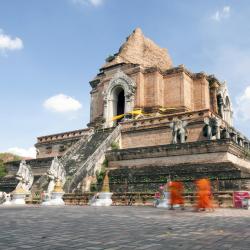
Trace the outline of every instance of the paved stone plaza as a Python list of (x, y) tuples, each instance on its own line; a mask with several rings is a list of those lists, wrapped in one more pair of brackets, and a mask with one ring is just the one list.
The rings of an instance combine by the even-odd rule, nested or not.
[(217, 249), (221, 250), (226, 249), (245, 250), (250, 249), (250, 211), (245, 210), (225, 209), (219, 209), (213, 213), (196, 213), (189, 210), (183, 211), (173, 211), (144, 207), (112, 207), (102, 208), (65, 206), (67, 207), (33, 207), (24, 207), (0, 208), (1, 229), (0, 238), (0, 249), (8, 250), (21, 249), (90, 249), (94, 250), (103, 249), (113, 250), (118, 249)]

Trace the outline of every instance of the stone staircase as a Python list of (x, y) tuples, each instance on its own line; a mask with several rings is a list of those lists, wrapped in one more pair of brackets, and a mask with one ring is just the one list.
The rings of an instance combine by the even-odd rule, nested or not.
[(35, 177), (34, 180), (31, 190), (31, 193), (42, 192), (44, 190), (46, 190), (49, 182), (48, 183), (48, 179), (45, 173), (44, 175), (43, 175), (38, 178)]
[(75, 191), (77, 187), (81, 184), (84, 178), (88, 176), (95, 176), (96, 171), (100, 170), (102, 163), (105, 158), (105, 152), (110, 148), (112, 143), (120, 136), (120, 124), (115, 129), (113, 128), (97, 130), (91, 133), (88, 138), (82, 139), (80, 140), (70, 148), (60, 160), (64, 166), (67, 173), (67, 180), (64, 186), (64, 190), (67, 192), (71, 192)]
[(68, 149), (60, 159), (60, 162), (65, 166), (67, 165), (70, 160), (75, 158), (76, 156), (77, 158), (77, 152), (79, 152), (84, 146), (85, 145), (91, 140), (93, 135), (94, 135), (94, 130), (92, 129), (90, 129), (89, 133), (81, 138), (81, 139), (74, 144), (69, 148)]

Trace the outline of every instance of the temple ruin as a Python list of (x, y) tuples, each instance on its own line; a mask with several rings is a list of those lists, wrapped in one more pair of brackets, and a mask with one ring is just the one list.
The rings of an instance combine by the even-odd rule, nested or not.
[[(37, 159), (27, 161), (32, 168), (35, 178), (32, 190), (37, 191), (41, 190), (48, 184), (44, 176), (54, 157), (58, 156), (66, 171), (67, 176), (63, 191), (70, 193), (89, 191), (92, 184), (96, 182), (96, 175), (101, 169), (104, 161), (109, 172), (111, 191), (117, 192), (132, 191), (155, 191), (159, 185), (170, 179), (181, 180), (185, 182), (191, 182), (197, 178), (208, 177), (212, 180), (222, 181), (225, 189), (232, 189), (242, 187), (250, 189), (250, 173), (249, 140), (233, 126), (233, 109), (226, 83), (220, 81), (213, 75), (209, 75), (204, 72), (194, 73), (187, 69), (184, 65), (174, 66), (167, 50), (161, 48), (145, 36), (138, 27), (126, 40), (117, 53), (110, 55), (95, 77), (90, 82), (91, 88), (90, 121), (85, 129), (38, 137), (36, 145), (37, 153)], [(8, 175), (0, 181), (0, 190), (12, 191), (16, 184), (14, 176), (20, 162), (12, 162), (7, 164)]]

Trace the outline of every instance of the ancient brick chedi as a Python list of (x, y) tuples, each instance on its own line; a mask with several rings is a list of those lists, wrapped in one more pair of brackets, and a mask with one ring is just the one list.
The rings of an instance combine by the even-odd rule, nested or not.
[[(223, 118), (230, 126), (232, 122), (232, 113), (230, 101), (225, 83), (221, 83), (213, 76), (208, 76), (204, 73), (193, 73), (189, 71), (182, 65), (178, 67), (173, 67), (172, 62), (168, 54), (167, 50), (161, 49), (150, 40), (145, 37), (140, 29), (136, 29), (122, 46), (117, 54), (108, 58), (106, 64), (101, 68), (99, 73), (94, 80), (90, 82), (93, 89), (91, 93), (91, 124), (104, 118), (106, 127), (113, 126), (112, 117), (124, 111), (128, 112), (139, 107), (148, 113), (158, 113), (160, 108), (166, 108), (166, 113), (171, 113), (188, 112), (209, 109)], [(124, 110), (118, 106), (119, 103), (125, 103)]]
[[(233, 111), (227, 87), (225, 82), (221, 82), (213, 75), (208, 75), (204, 72), (194, 73), (189, 70), (183, 65), (175, 67), (166, 49), (160, 48), (152, 41), (144, 36), (139, 27), (128, 37), (117, 53), (108, 57), (96, 76), (90, 83), (91, 87), (90, 121), (87, 129), (58, 134), (39, 137), (36, 146), (38, 152), (37, 159), (30, 162), (36, 169), (36, 160), (41, 165), (43, 159), (47, 161), (58, 155), (67, 172), (67, 180), (64, 187), (65, 192), (84, 191), (90, 190), (90, 184), (95, 182), (95, 177), (105, 161), (109, 171), (111, 191), (134, 191), (155, 190), (160, 183), (164, 183), (168, 178), (189, 181), (202, 176), (208, 176), (212, 179), (224, 181), (224, 188), (231, 189), (239, 188), (238, 183), (248, 189), (250, 175), (249, 146), (249, 140), (233, 127)], [(40, 180), (44, 177), (38, 170), (39, 174), (35, 186), (39, 189), (45, 186), (47, 182)], [(6, 166), (13, 170), (13, 163)], [(116, 146), (114, 150), (114, 141)]]

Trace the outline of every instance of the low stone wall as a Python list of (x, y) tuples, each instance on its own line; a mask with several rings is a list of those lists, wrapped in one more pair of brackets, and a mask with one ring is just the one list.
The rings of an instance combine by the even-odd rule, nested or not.
[[(132, 193), (114, 193), (112, 197), (113, 203), (113, 205), (122, 206), (127, 206), (131, 205), (140, 206), (153, 206), (154, 197), (154, 193), (145, 193), (147, 192), (141, 193), (134, 192)], [(87, 205), (89, 201), (94, 194), (95, 193), (85, 193), (83, 194), (65, 194), (63, 198), (65, 202), (66, 205)], [(233, 207), (233, 192), (216, 192), (213, 194), (214, 200), (214, 207), (222, 207), (224, 208), (229, 207)], [(196, 199), (195, 194), (196, 193), (185, 193), (185, 205), (190, 207), (191, 206), (195, 206)]]

